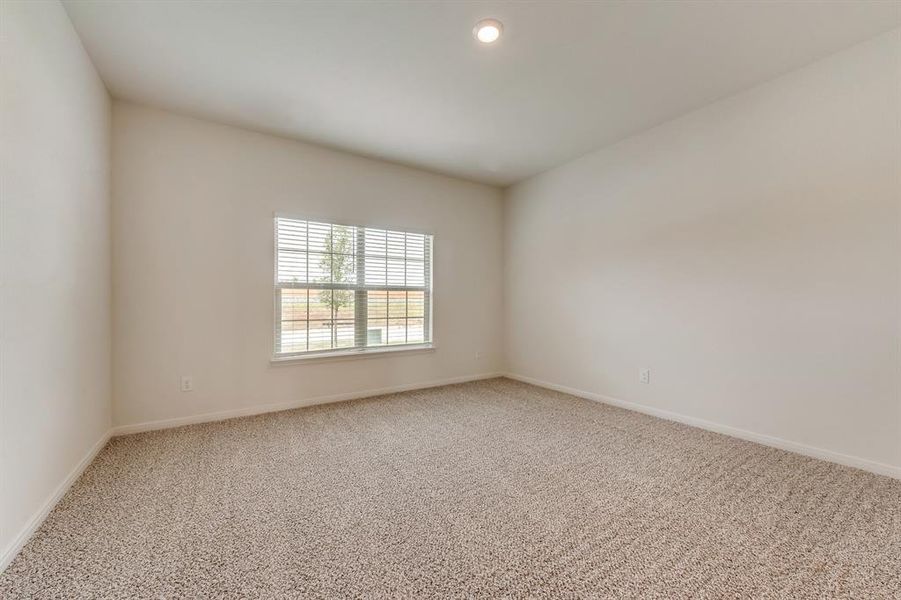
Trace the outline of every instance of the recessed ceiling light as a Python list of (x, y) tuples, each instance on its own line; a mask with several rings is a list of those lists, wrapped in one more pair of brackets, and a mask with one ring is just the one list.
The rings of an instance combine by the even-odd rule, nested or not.
[(480, 43), (489, 44), (496, 42), (499, 38), (503, 30), (503, 26), (501, 22), (495, 19), (488, 18), (480, 21), (476, 24), (473, 30), (473, 34)]

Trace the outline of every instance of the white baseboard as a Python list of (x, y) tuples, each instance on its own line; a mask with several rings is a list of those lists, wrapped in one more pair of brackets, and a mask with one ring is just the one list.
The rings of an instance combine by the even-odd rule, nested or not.
[(0, 554), (0, 574), (11, 563), (53, 509), (96, 456), (104, 447), (111, 437), (111, 431), (107, 430), (101, 437), (50, 495), (43, 504), (32, 516), (20, 532)]
[(696, 427), (810, 457), (860, 469), (901, 480), (901, 467), (891, 465), (807, 445), (767, 435), (741, 429), (673, 412), (574, 388), (511, 373), (506, 373), (505, 377), (540, 387), (607, 404)]
[(309, 398), (280, 403), (267, 404), (189, 416), (117, 426), (112, 429), (112, 436), (118, 436), (223, 420), (234, 418), (287, 410), (317, 405), (344, 401), (401, 392), (500, 377), (504, 377), (504, 373), (485, 373), (395, 386)]

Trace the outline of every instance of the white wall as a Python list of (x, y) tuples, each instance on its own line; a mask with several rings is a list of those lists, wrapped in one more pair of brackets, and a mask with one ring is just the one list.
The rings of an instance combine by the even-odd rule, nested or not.
[[(501, 371), (502, 196), (499, 190), (383, 162), (356, 157), (297, 142), (116, 101), (113, 111), (114, 313), (114, 422), (125, 425), (282, 403), (311, 401), (329, 396)], [(431, 231), (435, 234), (434, 337), (438, 349), (431, 353), (271, 366), (273, 305), (273, 211), (366, 224)], [(194, 376), (194, 391), (183, 393), (177, 388), (181, 374)]]
[(0, 266), (2, 281), (2, 349), (0, 353), (0, 544), (0, 563), (8, 556), (57, 489), (110, 428), (110, 360), (111, 322), (109, 164), (110, 101), (63, 9), (57, 2), (0, 3), (0, 149)]
[[(512, 187), (505, 203), (506, 357), (511, 373), (889, 465), (901, 466), (901, 166), (901, 33), (897, 30), (764, 85), (712, 105)], [(637, 381), (641, 367), (652, 369), (650, 386)]]

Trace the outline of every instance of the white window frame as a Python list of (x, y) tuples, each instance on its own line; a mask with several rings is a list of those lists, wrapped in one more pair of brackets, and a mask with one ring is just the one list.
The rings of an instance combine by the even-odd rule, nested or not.
[[(434, 270), (435, 234), (417, 229), (349, 222), (343, 219), (304, 216), (295, 214), (275, 212), (272, 219), (273, 227), (273, 335), (270, 347), (272, 352), (271, 363), (280, 364), (301, 361), (313, 361), (371, 357), (434, 351), (436, 347), (434, 337), (434, 288), (435, 274)], [(278, 218), (330, 224), (338, 226), (375, 229), (427, 235), (428, 280), (425, 286), (404, 286), (349, 284), (323, 284), (304, 282), (294, 284), (278, 282)], [(282, 302), (280, 290), (289, 288), (322, 289), (352, 289), (356, 292), (355, 303), (355, 336), (360, 340), (361, 330), (365, 331), (368, 317), (366, 291), (424, 291), (424, 325), (427, 338), (425, 342), (331, 349), (283, 353), (279, 353)]]

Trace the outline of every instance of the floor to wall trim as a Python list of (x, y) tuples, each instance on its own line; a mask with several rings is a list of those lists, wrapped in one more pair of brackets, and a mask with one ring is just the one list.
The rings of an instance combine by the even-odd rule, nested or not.
[(85, 455), (74, 467), (57, 487), (46, 499), (42, 505), (31, 517), (19, 533), (3, 551), (0, 557), (0, 574), (11, 563), (41, 525), (45, 519), (97, 455), (105, 446), (111, 437), (111, 430), (107, 430)]
[(321, 396), (280, 403), (260, 405), (162, 420), (152, 421), (113, 427), (112, 436), (118, 436), (208, 422), (217, 421), (272, 412), (276, 412), (317, 405), (344, 401), (400, 392), (441, 386), (493, 378), (502, 377), (504, 373), (486, 373), (429, 381), (331, 395)]
[(891, 465), (815, 447), (800, 443), (737, 428), (673, 412), (574, 388), (512, 373), (505, 373), (505, 377), (540, 387), (607, 404), (696, 427), (806, 456), (860, 469), (881, 475), (901, 479), (901, 467)]

